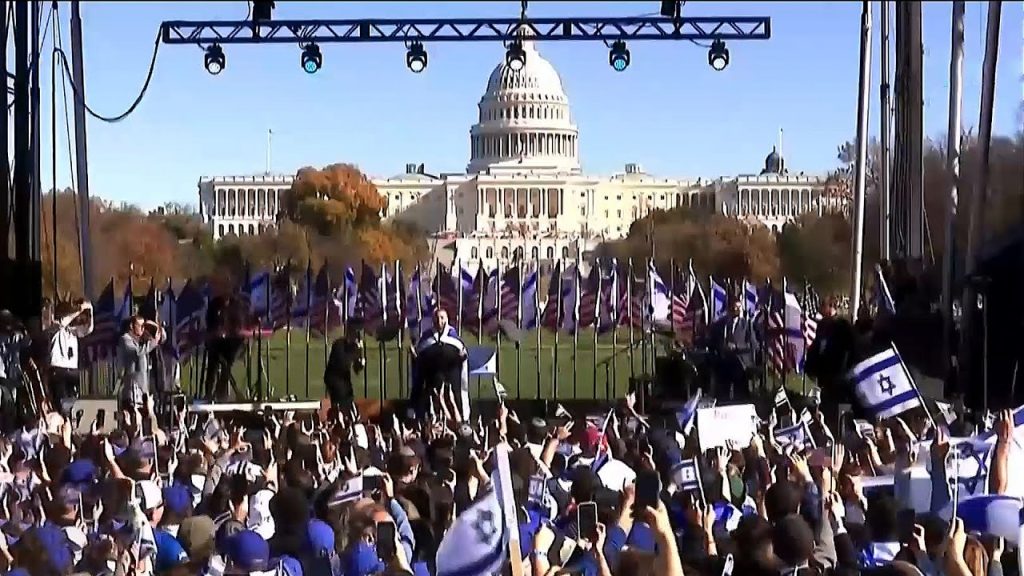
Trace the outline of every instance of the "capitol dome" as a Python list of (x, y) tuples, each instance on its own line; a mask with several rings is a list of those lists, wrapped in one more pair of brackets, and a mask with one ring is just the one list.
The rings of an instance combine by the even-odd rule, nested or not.
[(522, 41), (525, 54), (525, 64), (518, 70), (512, 69), (503, 58), (490, 74), (485, 92), (480, 101), (478, 122), (471, 128), (471, 159), (466, 171), (473, 174), (491, 171), (546, 171), (556, 173), (580, 173), (580, 166), (578, 156), (578, 129), (571, 119), (568, 99), (562, 86), (561, 78), (551, 63), (540, 55), (532, 39), (526, 38)]

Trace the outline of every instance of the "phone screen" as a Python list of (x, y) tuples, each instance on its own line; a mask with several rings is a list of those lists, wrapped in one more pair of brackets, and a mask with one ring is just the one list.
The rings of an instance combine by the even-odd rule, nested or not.
[(660, 477), (656, 471), (644, 470), (637, 475), (636, 482), (635, 508), (639, 509), (646, 507), (657, 508), (660, 497), (661, 489), (661, 482)]
[(396, 531), (395, 524), (389, 521), (387, 522), (377, 522), (376, 529), (375, 545), (378, 556), (383, 562), (388, 562), (396, 556), (397, 550), (395, 549)]
[(546, 489), (545, 479), (543, 476), (535, 475), (530, 477), (529, 482), (529, 501), (543, 506)]
[(593, 502), (586, 502), (580, 504), (577, 510), (578, 517), (577, 519), (580, 536), (588, 539), (592, 542), (596, 541), (597, 535), (597, 505)]
[(373, 475), (371, 476), (363, 476), (363, 488), (364, 492), (375, 492), (383, 488), (383, 478), (380, 476)]
[(808, 462), (811, 466), (820, 467), (831, 467), (832, 463), (831, 450), (830, 448), (814, 448), (808, 456)]
[(97, 410), (96, 419), (97, 429), (102, 431), (105, 427), (106, 413), (105, 409), (102, 408)]
[(153, 436), (153, 425), (151, 417), (144, 417), (142, 423), (142, 435), (145, 437), (149, 437)]

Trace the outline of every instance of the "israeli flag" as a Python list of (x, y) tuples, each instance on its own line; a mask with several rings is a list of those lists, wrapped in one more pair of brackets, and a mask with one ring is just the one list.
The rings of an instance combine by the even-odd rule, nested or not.
[(748, 318), (752, 318), (756, 315), (758, 303), (758, 295), (756, 286), (744, 280), (743, 285), (744, 311)]
[(957, 516), (964, 521), (964, 528), (966, 532), (975, 532), (1004, 538), (1008, 542), (1015, 545), (1021, 542), (1020, 535), (1024, 510), (1024, 502), (1021, 498), (1001, 495), (988, 495), (969, 498), (960, 502), (957, 509)]
[[(507, 557), (509, 535), (506, 531), (502, 506), (497, 489), (491, 491), (459, 515), (444, 536), (439, 546), (436, 556), (436, 576), (476, 576), (500, 574)], [(497, 485), (498, 481), (496, 472), (491, 484)]]
[(782, 447), (792, 445), (800, 447), (815, 447), (815, 443), (809, 429), (808, 424), (802, 420), (795, 425), (788, 427), (779, 429), (774, 432), (774, 437), (777, 443)]
[(468, 370), (470, 376), (494, 376), (497, 371), (497, 359), (494, 347), (481, 346), (469, 347), (467, 353)]
[(717, 283), (713, 278), (710, 279), (712, 300), (712, 321), (716, 321), (723, 317), (727, 314), (727, 293), (724, 287)]
[(856, 364), (850, 372), (849, 376), (854, 385), (856, 395), (866, 410), (876, 417), (883, 418), (894, 417), (921, 405), (920, 396), (912, 379), (895, 348), (891, 347)]
[(677, 422), (684, 435), (689, 435), (696, 420), (697, 409), (703, 392), (699, 388), (693, 397), (689, 400), (677, 411), (676, 416)]
[(698, 463), (695, 458), (681, 460), (671, 467), (671, 476), (674, 483), (681, 491), (686, 492), (696, 491), (703, 494), (700, 472)]

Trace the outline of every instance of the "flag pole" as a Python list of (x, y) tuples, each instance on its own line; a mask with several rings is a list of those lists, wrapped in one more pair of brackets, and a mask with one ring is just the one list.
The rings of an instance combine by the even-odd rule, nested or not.
[(617, 258), (613, 258), (612, 261), (610, 281), (611, 280), (609, 304), (611, 308), (610, 318), (612, 329), (612, 340), (611, 363), (612, 376), (610, 389), (606, 381), (606, 399), (612, 398), (613, 392), (617, 391), (617, 370), (618, 342), (617, 337), (619, 326), (619, 316), (621, 300), (619, 294), (620, 290), (619, 285), (619, 266)]
[[(597, 283), (595, 297), (595, 305), (594, 318), (592, 326), (593, 334), (593, 344), (592, 381), (592, 393), (595, 398), (597, 397), (598, 351), (598, 337), (600, 318), (600, 310), (602, 290), (602, 271), (600, 257), (595, 259), (594, 265), (597, 271)], [(607, 389), (607, 379), (606, 381), (606, 391)]]
[(495, 311), (496, 315), (495, 349), (496, 363), (495, 374), (494, 378), (497, 378), (500, 382), (501, 352), (501, 336), (502, 308), (502, 293), (503, 279), (500, 260), (499, 259), (496, 266), (495, 275), (496, 281), (495, 285), (497, 290), (496, 299), (496, 307)]
[(409, 333), (410, 347), (410, 351), (403, 351), (403, 355), (408, 356), (410, 362), (409, 377), (410, 395), (411, 397), (412, 377), (412, 373), (415, 368), (415, 359), (411, 354), (423, 333), (424, 316), (423, 303), (423, 291), (422, 287), (424, 280), (422, 265), (418, 261), (415, 272), (415, 276), (417, 280), (415, 297), (416, 301), (417, 323), (416, 328)]
[[(524, 278), (523, 274), (525, 258), (515, 260), (517, 275), (516, 323), (521, 339), (523, 332), (523, 290)], [(521, 342), (517, 342), (515, 347), (516, 353), (516, 366), (517, 400), (521, 398), (521, 351), (522, 347)]]
[[(360, 302), (363, 298), (363, 292), (362, 287), (364, 284), (364, 273), (368, 270), (372, 271), (372, 268), (368, 268), (364, 260), (361, 259), (361, 265), (360, 278), (356, 290), (356, 308), (361, 310), (363, 326), (364, 331), (366, 327), (366, 314), (365, 303)], [(363, 370), (364, 398), (367, 398), (368, 386), (368, 374), (367, 347), (364, 345), (362, 349)]]
[(552, 375), (552, 390), (554, 399), (558, 400), (559, 360), (559, 334), (564, 313), (562, 293), (563, 289), (562, 281), (563, 273), (563, 263), (560, 257), (556, 268), (557, 277), (553, 279), (556, 283), (555, 323), (554, 330), (553, 358)]
[(631, 380), (635, 379), (635, 356), (634, 347), (635, 349), (633, 322), (633, 309), (632, 305), (633, 295), (632, 290), (634, 272), (632, 256), (628, 260), (628, 269), (626, 281), (626, 286), (627, 300), (626, 298), (627, 314), (626, 316), (628, 324), (629, 346), (628, 353), (630, 365), (630, 376)]
[[(330, 320), (330, 312), (334, 293), (330, 288), (331, 285), (329, 272), (330, 268), (326, 259), (323, 265), (325, 270), (327, 292), (324, 303), (325, 309), (325, 323), (323, 332), (324, 354), (324, 366), (325, 370), (329, 358), (330, 342), (329, 343)], [(347, 330), (347, 309), (348, 305), (347, 284), (345, 281), (345, 273), (343, 269), (342, 304), (340, 315), (342, 330)]]
[(539, 399), (542, 379), (542, 370), (541, 366), (542, 350), (542, 324), (543, 318), (540, 306), (540, 262), (539, 257), (535, 258), (534, 267), (536, 274), (537, 287), (534, 291), (535, 315), (535, 328), (537, 341), (536, 352), (536, 369), (537, 381), (535, 393), (536, 393), (535, 399)]
[(398, 377), (398, 393), (400, 397), (405, 396), (406, 368), (404, 358), (402, 351), (405, 340), (405, 324), (403, 311), (406, 304), (403, 300), (402, 295), (404, 283), (404, 279), (402, 274), (401, 261), (396, 259), (394, 264), (395, 270), (395, 288), (396, 320), (398, 323), (398, 333), (396, 346), (398, 351), (397, 363)]
[[(286, 349), (285, 360), (286, 370), (285, 385), (286, 395), (290, 395), (291, 391), (290, 387), (291, 329), (291, 321), (292, 303), (290, 295), (290, 261), (286, 263), (283, 273), (284, 277), (288, 279), (288, 292), (285, 296), (285, 309), (287, 322), (285, 326), (286, 336)], [(268, 342), (266, 353), (267, 355), (267, 364), (269, 367), (270, 357), (270, 343)], [(273, 327), (273, 317), (268, 304), (268, 316), (270, 320), (271, 327)], [(270, 395), (268, 391), (266, 398), (269, 399)]]
[(580, 286), (581, 275), (579, 265), (578, 259), (574, 267), (575, 271), (574, 288), (574, 303), (572, 312), (573, 316), (573, 355), (572, 360), (573, 382), (573, 399), (578, 399), (577, 385), (578, 387), (578, 365), (577, 361), (578, 351), (579, 321), (579, 301), (581, 293)]
[[(382, 261), (378, 283), (378, 290), (381, 313), (381, 332), (383, 332), (388, 320), (388, 290), (387, 281), (388, 277), (387, 264)], [(385, 340), (378, 338), (378, 361), (380, 368), (379, 398), (382, 402), (387, 390), (387, 368), (386, 359), (387, 353)]]
[(904, 371), (911, 383), (924, 411), (932, 423), (933, 427), (937, 428), (937, 423), (927, 404), (925, 399), (921, 393), (915, 379), (903, 359), (895, 343), (891, 343), (892, 348)]

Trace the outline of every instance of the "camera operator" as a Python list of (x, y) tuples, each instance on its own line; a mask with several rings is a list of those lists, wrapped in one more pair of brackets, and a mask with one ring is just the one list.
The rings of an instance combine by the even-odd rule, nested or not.
[[(144, 318), (139, 314), (131, 318), (127, 332), (121, 336), (117, 349), (117, 357), (120, 368), (121, 398), (125, 406), (143, 406), (145, 396), (150, 394), (150, 353), (158, 347), (164, 337), (163, 328), (158, 323)], [(152, 334), (148, 329), (152, 329)]]
[(0, 415), (4, 424), (3, 428), (13, 425), (18, 419), (17, 403), (22, 399), (18, 393), (22, 377), (21, 366), (23, 358), (27, 355), (30, 341), (24, 329), (9, 310), (0, 310)]
[(360, 330), (349, 327), (343, 337), (337, 339), (332, 345), (324, 375), (324, 381), (332, 407), (339, 413), (343, 412), (349, 408), (354, 398), (352, 378), (353, 374), (359, 374), (364, 368), (363, 348), (364, 346)]
[(55, 409), (65, 414), (70, 405), (64, 406), (77, 399), (79, 391), (79, 339), (90, 335), (94, 328), (93, 306), (90, 302), (81, 299), (74, 301), (59, 301), (55, 307), (52, 323), (48, 330), (50, 347), (48, 360), (51, 403)]

